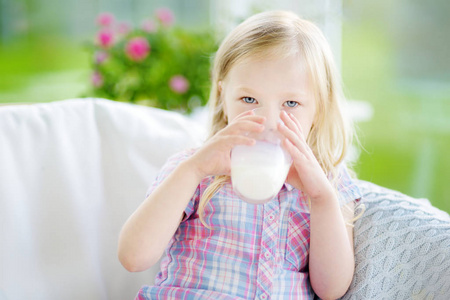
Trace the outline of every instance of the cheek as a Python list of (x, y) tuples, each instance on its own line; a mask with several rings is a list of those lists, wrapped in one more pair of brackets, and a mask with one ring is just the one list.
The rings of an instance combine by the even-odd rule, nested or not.
[(306, 115), (307, 115), (304, 120), (305, 125), (302, 124), (303, 128), (306, 128), (305, 132), (305, 136), (308, 137), (316, 121), (316, 113), (315, 109), (310, 109)]
[(301, 126), (305, 138), (307, 138), (313, 126), (313, 117), (311, 114), (303, 112), (302, 112), (295, 114), (294, 112), (294, 117), (298, 120)]
[(308, 137), (310, 132), (311, 132), (312, 126), (312, 122), (301, 122), (303, 133), (306, 139)]
[(235, 114), (233, 106), (229, 98), (228, 100), (225, 94), (223, 94), (222, 97), (224, 98), (222, 98), (224, 117), (226, 121), (227, 119), (227, 123), (230, 123), (234, 118)]
[(242, 113), (243, 113), (249, 109), (243, 109), (238, 107), (232, 106), (228, 108), (227, 112), (226, 117), (228, 121), (228, 123), (232, 121), (238, 116)]

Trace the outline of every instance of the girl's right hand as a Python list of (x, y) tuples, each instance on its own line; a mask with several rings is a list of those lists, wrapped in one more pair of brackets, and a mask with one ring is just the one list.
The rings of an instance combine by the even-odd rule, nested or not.
[(262, 132), (264, 128), (263, 124), (266, 118), (262, 116), (256, 116), (253, 111), (249, 110), (239, 115), (225, 127), (205, 142), (205, 143), (190, 159), (200, 179), (201, 179), (207, 176), (218, 175), (231, 175), (231, 170), (230, 161), (232, 148), (237, 145), (253, 145), (255, 140), (246, 136), (246, 133), (251, 132)]

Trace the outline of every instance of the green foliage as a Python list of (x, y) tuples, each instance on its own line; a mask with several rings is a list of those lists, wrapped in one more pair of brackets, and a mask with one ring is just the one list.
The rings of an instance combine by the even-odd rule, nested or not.
[[(98, 33), (96, 41), (88, 45), (92, 63), (92, 88), (89, 93), (90, 96), (102, 97), (118, 101), (137, 102), (164, 109), (189, 112), (195, 107), (206, 104), (209, 96), (210, 80), (210, 64), (212, 55), (216, 49), (215, 39), (211, 30), (194, 31), (185, 29), (175, 25), (157, 15), (157, 22), (147, 20), (147, 27), (130, 29), (122, 28), (122, 33), (111, 30), (110, 26), (102, 25)], [(129, 46), (134, 41), (135, 45)]]

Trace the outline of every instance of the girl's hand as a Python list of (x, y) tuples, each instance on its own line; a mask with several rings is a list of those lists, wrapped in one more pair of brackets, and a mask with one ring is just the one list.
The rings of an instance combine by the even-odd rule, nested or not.
[(291, 114), (282, 111), (281, 118), (284, 124), (280, 123), (278, 125), (278, 130), (284, 135), (285, 139), (282, 144), (291, 156), (293, 160), (293, 163), (287, 177), (287, 182), (296, 188), (303, 191), (312, 199), (324, 199), (330, 196), (330, 193), (333, 193), (333, 189), (330, 183), (308, 144), (307, 143), (300, 122)]
[(262, 124), (266, 118), (254, 115), (254, 112), (250, 110), (239, 115), (224, 128), (218, 132), (212, 137), (191, 157), (191, 161), (196, 169), (199, 178), (203, 178), (207, 176), (216, 175), (230, 175), (231, 173), (230, 161), (232, 148), (237, 145), (253, 145), (255, 140), (244, 135), (249, 132), (262, 132), (264, 128)]

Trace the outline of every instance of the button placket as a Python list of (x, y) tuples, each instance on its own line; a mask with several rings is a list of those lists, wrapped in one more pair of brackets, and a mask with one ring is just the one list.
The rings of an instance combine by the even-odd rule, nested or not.
[(260, 254), (260, 258), (258, 272), (258, 290), (260, 294), (260, 299), (269, 299), (272, 288), (272, 284), (274, 275), (274, 270), (277, 268), (274, 260), (274, 253), (276, 253), (279, 237), (279, 232), (278, 215), (280, 210), (278, 201), (271, 201), (263, 205), (264, 206), (263, 210), (264, 214)]

